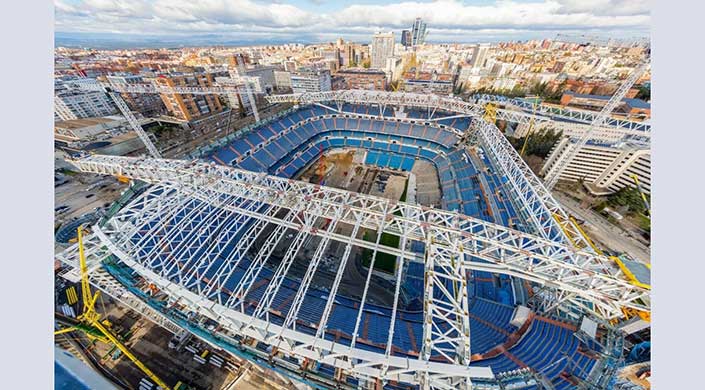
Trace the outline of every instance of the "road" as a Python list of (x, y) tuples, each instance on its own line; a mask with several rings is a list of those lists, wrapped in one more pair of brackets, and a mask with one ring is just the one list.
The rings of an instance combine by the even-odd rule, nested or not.
[(585, 226), (583, 226), (593, 240), (604, 245), (604, 247), (613, 251), (622, 252), (626, 253), (633, 258), (646, 263), (650, 263), (650, 249), (637, 240), (630, 236), (628, 232), (610, 223), (601, 216), (593, 211), (582, 208), (578, 202), (566, 196), (559, 193), (553, 193), (554, 197), (560, 202), (569, 213), (585, 221)]

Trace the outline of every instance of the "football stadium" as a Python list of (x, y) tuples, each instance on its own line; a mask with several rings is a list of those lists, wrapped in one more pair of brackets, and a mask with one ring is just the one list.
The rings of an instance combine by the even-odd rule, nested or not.
[[(337, 91), (331, 93), (270, 96), (267, 100), (293, 103), (292, 107), (193, 152), (188, 159), (178, 160), (90, 155), (73, 160), (80, 170), (132, 179), (131, 186), (83, 239), (92, 284), (172, 331), (185, 329), (214, 346), (321, 389), (387, 388), (562, 389), (607, 388), (624, 356), (624, 329), (649, 313), (648, 287), (625, 273), (617, 263), (582, 244), (561, 207), (527, 167), (492, 121), (485, 121), (481, 105), (431, 95)], [(74, 245), (58, 257), (76, 273), (78, 250)]]

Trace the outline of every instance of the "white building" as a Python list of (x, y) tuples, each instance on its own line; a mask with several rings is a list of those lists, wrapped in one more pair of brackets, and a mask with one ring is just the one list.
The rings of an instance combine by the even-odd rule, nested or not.
[(395, 44), (393, 31), (389, 33), (376, 33), (373, 37), (372, 42), (370, 47), (371, 67), (377, 69), (385, 69), (387, 62), (387, 58), (394, 56), (394, 48)]
[(331, 75), (329, 70), (325, 70), (303, 69), (291, 74), (291, 87), (294, 93), (316, 92), (331, 91)]
[(55, 87), (54, 103), (55, 115), (55, 120), (69, 120), (93, 117), (101, 117), (116, 114), (118, 111), (108, 96), (104, 92), (96, 91), (87, 92), (69, 89), (62, 80), (55, 80)]
[(403, 62), (401, 57), (395, 56), (387, 58), (386, 65), (384, 70), (387, 76), (387, 79), (391, 81), (396, 81), (400, 79), (402, 75), (403, 65), (402, 67)]
[[(582, 180), (590, 191), (597, 196), (615, 192), (626, 186), (637, 187), (631, 176), (636, 175), (645, 193), (650, 193), (650, 149), (643, 146), (626, 143), (612, 144), (600, 144), (589, 141), (577, 154), (560, 176), (560, 180), (575, 181)], [(542, 175), (549, 175), (556, 167), (556, 163), (575, 146), (575, 141), (568, 137), (562, 137), (556, 144), (547, 158), (541, 171)]]
[(476, 68), (484, 68), (486, 61), (488, 57), (488, 53), (490, 49), (490, 44), (481, 44), (473, 46), (473, 53), (471, 61), (471, 65)]
[(274, 73), (275, 83), (275, 87), (278, 89), (287, 89), (291, 88), (291, 73), (286, 71), (276, 71), (275, 69)]

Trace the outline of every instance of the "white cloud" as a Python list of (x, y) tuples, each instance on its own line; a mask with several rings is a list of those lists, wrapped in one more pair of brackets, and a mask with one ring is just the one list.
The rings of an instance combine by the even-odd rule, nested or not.
[(281, 2), (248, 0), (56, 0), (56, 30), (63, 32), (110, 32), (183, 35), (211, 33), (250, 36), (266, 39), (267, 32), (277, 37), (290, 36), (293, 41), (303, 37), (367, 36), (380, 29), (398, 31), (403, 28), (409, 28), (415, 17), (422, 17), (429, 25), (429, 40), (449, 40), (469, 34), (486, 34), (494, 30), (499, 36), (504, 31), (520, 34), (524, 32), (577, 31), (595, 31), (628, 33), (648, 31), (650, 18), (647, 0), (544, 0), (540, 2), (522, 3), (504, 0), (484, 5), (469, 5), (456, 0), (440, 0), (432, 3), (408, 1), (385, 5), (352, 4), (329, 14), (318, 14)]

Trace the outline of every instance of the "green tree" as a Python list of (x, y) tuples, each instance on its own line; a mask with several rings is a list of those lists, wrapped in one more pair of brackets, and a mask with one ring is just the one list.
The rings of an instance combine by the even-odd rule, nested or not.
[[(638, 189), (631, 187), (624, 187), (614, 193), (608, 196), (607, 203), (613, 207), (621, 207), (625, 206), (628, 207), (628, 212), (633, 213), (644, 214), (646, 211), (644, 202)], [(648, 201), (648, 194), (647, 199)]]
[[(531, 155), (543, 158), (547, 157), (553, 146), (562, 136), (562, 131), (557, 132), (552, 129), (546, 129), (539, 132), (535, 132), (529, 135), (529, 137), (524, 155), (530, 156)], [(517, 151), (521, 151), (527, 137), (522, 137), (520, 138), (511, 138), (510, 141)]]

